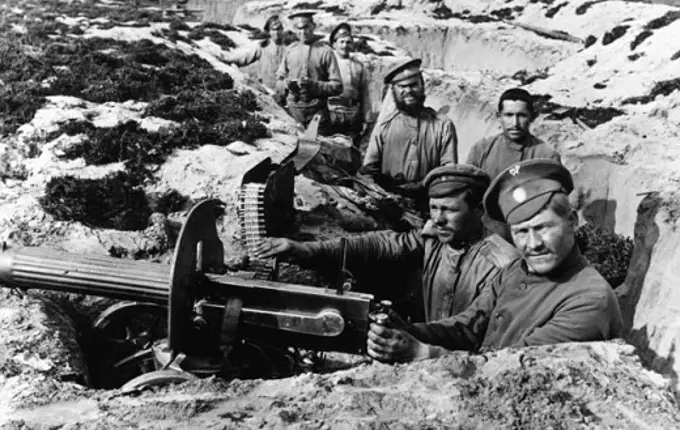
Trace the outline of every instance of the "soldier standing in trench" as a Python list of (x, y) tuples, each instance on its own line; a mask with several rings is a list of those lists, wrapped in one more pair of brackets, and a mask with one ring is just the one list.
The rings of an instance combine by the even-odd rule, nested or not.
[[(245, 65), (257, 62), (254, 66), (245, 70), (253, 75), (265, 86), (273, 90), (276, 88), (276, 74), (284, 54), (288, 45), (296, 40), (296, 36), (289, 31), (284, 30), (282, 22), (278, 15), (271, 15), (264, 25), (264, 30), (269, 37), (262, 42), (262, 46), (255, 51), (253, 56), (242, 62)], [(276, 101), (280, 106), (285, 106), (285, 99), (277, 96)]]
[[(483, 238), (482, 213), (482, 197), (490, 182), (488, 175), (474, 166), (458, 165), (449, 165), (436, 168), (430, 172), (424, 182), (428, 190), (431, 218), (422, 229), (401, 233), (390, 231), (373, 232), (350, 236), (347, 240), (347, 261), (349, 267), (364, 266), (374, 268), (380, 262), (393, 262), (397, 268), (417, 261), (422, 268), (422, 300), (419, 305), (424, 307), (425, 321), (434, 321), (454, 315), (465, 310), (482, 291), (493, 283), (503, 270), (519, 259), (519, 255), (513, 247), (499, 237), (494, 235)], [(257, 248), (258, 257), (265, 258), (286, 254), (314, 263), (335, 262), (341, 259), (342, 248), (340, 239), (315, 242), (298, 242), (283, 238), (269, 238), (262, 241)], [(374, 292), (383, 286), (372, 285), (365, 288)], [(399, 295), (399, 291), (390, 290), (388, 285), (388, 294), (393, 297)]]
[(454, 125), (450, 119), (438, 115), (436, 111), (424, 105), (425, 97), (424, 80), (420, 69), (421, 59), (412, 59), (399, 64), (386, 74), (384, 81), (385, 85), (391, 85), (391, 90), (397, 109), (377, 124), (370, 140), (360, 172), (371, 175), (383, 187), (409, 197), (425, 197), (425, 189), (423, 180), (430, 171), (439, 166), (458, 163), (457, 148), (457, 137)]
[[(273, 91), (275, 89), (277, 80), (276, 73), (283, 57), (285, 51), (288, 45), (296, 40), (296, 36), (292, 32), (284, 30), (284, 27), (278, 15), (273, 15), (267, 19), (263, 29), (268, 36), (257, 49), (240, 58), (234, 58), (226, 60), (226, 62), (245, 68), (243, 71), (253, 76), (261, 83)], [(275, 94), (274, 97), (279, 105), (285, 106), (285, 98), (279, 96)]]
[(326, 45), (314, 32), (316, 25), (313, 19), (314, 12), (295, 12), (288, 17), (294, 22), (294, 29), (299, 39), (287, 49), (276, 73), (277, 79), (276, 89), (278, 96), (286, 99), (288, 113), (296, 120), (306, 127), (316, 113), (321, 113), (321, 118), (318, 134), (327, 135), (329, 131), (329, 118), (327, 101), (328, 97), (341, 94), (343, 90), (342, 82), (336, 58), (331, 48)]
[(507, 168), (493, 181), (484, 197), (484, 205), (489, 216), (493, 219), (509, 223), (513, 240), (522, 257), (501, 272), (467, 310), (450, 318), (427, 323), (405, 324), (392, 314), (386, 324), (371, 323), (369, 330), (367, 348), (369, 355), (381, 361), (411, 361), (437, 357), (449, 350), (472, 350), (552, 344), (564, 342), (609, 340), (621, 335), (622, 325), (620, 309), (612, 288), (584, 258), (575, 243), (577, 216), (570, 204), (568, 195), (573, 189), (573, 180), (568, 170), (555, 160), (537, 159), (518, 163)]
[(340, 133), (352, 138), (354, 144), (357, 149), (361, 138), (372, 122), (372, 116), (369, 92), (369, 77), (367, 71), (361, 62), (351, 57), (350, 54), (353, 48), (353, 39), (350, 25), (346, 23), (341, 23), (332, 30), (329, 37), (330, 43), (336, 55), (342, 80), (343, 88), (342, 94), (328, 98), (328, 105), (330, 117), (331, 130), (330, 134)]
[[(476, 166), (487, 172), (492, 179), (509, 166), (520, 161), (540, 158), (551, 159), (560, 162), (560, 154), (549, 144), (532, 135), (530, 131), (531, 124), (537, 116), (533, 98), (529, 92), (519, 88), (512, 88), (504, 92), (499, 99), (497, 114), (501, 121), (502, 132), (498, 135), (483, 139), (475, 144), (470, 150), (466, 163)], [(488, 230), (510, 240), (510, 234), (506, 224), (485, 217), (484, 222)]]

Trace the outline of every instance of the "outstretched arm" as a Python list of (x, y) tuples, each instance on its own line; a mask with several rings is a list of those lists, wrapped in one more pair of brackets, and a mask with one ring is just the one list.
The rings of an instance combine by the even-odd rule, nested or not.
[[(398, 261), (412, 259), (421, 259), (424, 251), (424, 242), (419, 230), (413, 230), (409, 232), (399, 233), (391, 231), (372, 232), (346, 237), (348, 263), (353, 264), (364, 264), (381, 261)], [(255, 249), (255, 253), (258, 258), (268, 258), (280, 255), (288, 255), (302, 259), (311, 260), (337, 261), (341, 258), (342, 246), (340, 239), (335, 239), (323, 241), (299, 242), (284, 238), (268, 238), (262, 240)]]

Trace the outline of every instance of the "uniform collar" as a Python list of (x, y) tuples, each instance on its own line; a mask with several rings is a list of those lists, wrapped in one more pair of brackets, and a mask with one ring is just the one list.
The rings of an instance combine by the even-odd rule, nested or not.
[[(427, 237), (431, 238), (438, 239), (435, 223), (431, 220), (427, 220), (421, 232), (421, 237)], [(473, 245), (482, 240), (484, 236), (483, 229), (478, 229), (480, 230), (470, 237), (465, 245), (457, 249), (457, 251), (468, 249)], [(456, 249), (452, 247), (448, 246), (452, 249)]]
[(504, 142), (509, 148), (519, 152), (528, 147), (532, 146), (533, 142), (533, 137), (531, 133), (527, 133), (524, 137), (521, 142), (518, 143), (507, 138), (505, 134), (501, 133), (502, 138)]

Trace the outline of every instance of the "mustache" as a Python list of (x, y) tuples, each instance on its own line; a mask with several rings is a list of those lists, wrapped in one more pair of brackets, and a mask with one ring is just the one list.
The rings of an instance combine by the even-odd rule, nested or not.
[(538, 257), (545, 256), (553, 254), (552, 253), (548, 251), (545, 251), (541, 252), (536, 252), (526, 253), (525, 256), (528, 257)]

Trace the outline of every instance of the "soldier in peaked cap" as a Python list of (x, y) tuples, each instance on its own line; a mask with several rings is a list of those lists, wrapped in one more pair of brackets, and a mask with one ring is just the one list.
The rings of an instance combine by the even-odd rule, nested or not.
[(416, 358), (429, 358), (439, 356), (447, 350), (471, 350), (551, 344), (564, 342), (605, 340), (617, 337), (621, 334), (622, 322), (617, 300), (611, 287), (586, 261), (575, 244), (574, 234), (577, 222), (576, 212), (570, 206), (568, 194), (573, 188), (572, 176), (561, 164), (553, 160), (537, 159), (514, 164), (502, 172), (491, 184), (484, 197), (485, 206), (490, 217), (509, 223), (516, 248), (522, 256), (492, 281), (491, 288), (486, 288), (470, 307), (462, 313), (447, 319), (408, 326), (399, 338), (395, 330), (379, 326), (371, 327), (371, 331), (380, 331), (388, 340), (383, 343), (383, 353), (388, 357), (398, 339), (410, 345)]
[(498, 135), (478, 141), (470, 150), (466, 162), (481, 168), (487, 172), (493, 179), (508, 166), (518, 162), (531, 159), (544, 158), (560, 161), (560, 154), (549, 144), (532, 135), (530, 131), (530, 125), (537, 116), (532, 95), (524, 89), (518, 88), (512, 88), (502, 93), (499, 100), (497, 114), (500, 120), (503, 131)]
[[(285, 30), (283, 23), (278, 15), (272, 15), (267, 20), (263, 28), (268, 37), (261, 41), (257, 49), (248, 51), (244, 53), (234, 52), (228, 54), (233, 57), (226, 60), (228, 62), (242, 68), (243, 71), (248, 74), (268, 88), (273, 91), (276, 87), (277, 82), (276, 73), (280, 64), (287, 47), (296, 40), (296, 36), (289, 30)], [(274, 97), (279, 105), (285, 106), (285, 97), (281, 97), (280, 94), (274, 93)]]
[(425, 106), (425, 92), (424, 81), (420, 67), (421, 59), (410, 59), (398, 64), (386, 74), (384, 84), (390, 86), (393, 98), (397, 109), (377, 123), (367, 148), (361, 172), (374, 176), (377, 182), (387, 188), (396, 188), (396, 192), (415, 197), (425, 191), (423, 180), (430, 171), (439, 166), (457, 162), (457, 137), (454, 125), (450, 119)]
[[(497, 114), (502, 127), (502, 132), (498, 135), (483, 139), (473, 145), (468, 154), (466, 163), (474, 165), (486, 171), (492, 179), (505, 169), (512, 164), (526, 160), (544, 158), (560, 161), (560, 154), (549, 144), (534, 136), (530, 131), (531, 124), (537, 115), (532, 94), (520, 88), (511, 88), (502, 93), (499, 100)], [(486, 218), (484, 220), (488, 230), (497, 233), (510, 241), (510, 233), (506, 224)]]
[[(449, 165), (436, 168), (428, 174), (424, 182), (429, 193), (431, 218), (422, 229), (401, 233), (389, 231), (365, 233), (347, 238), (347, 256), (350, 267), (364, 266), (374, 268), (377, 263), (393, 262), (392, 270), (413, 261), (418, 262), (422, 272), (421, 285), (422, 296), (420, 306), (424, 306), (425, 320), (429, 322), (451, 317), (463, 311), (508, 267), (519, 258), (514, 248), (496, 235), (483, 238), (483, 230), (480, 218), (482, 214), (482, 197), (490, 182), (488, 175), (474, 166), (460, 165)], [(261, 257), (269, 257), (285, 253), (319, 263), (323, 261), (338, 261), (341, 256), (340, 239), (317, 242), (295, 242), (287, 239), (273, 238), (264, 241), (260, 246)], [(408, 350), (394, 353), (408, 361)], [(367, 285), (362, 289), (376, 294), (376, 286)], [(396, 296), (400, 293), (390, 284), (389, 296)]]
[(343, 89), (342, 82), (336, 58), (331, 48), (326, 45), (314, 32), (316, 25), (313, 19), (314, 12), (306, 11), (299, 11), (288, 16), (293, 22), (294, 28), (299, 40), (289, 46), (284, 55), (276, 74), (277, 78), (277, 92), (280, 97), (286, 97), (288, 113), (301, 124), (306, 127), (316, 113), (320, 113), (322, 118), (319, 127), (319, 133), (326, 136), (329, 131), (329, 118), (327, 102), (328, 97), (341, 94)]
[(347, 135), (353, 139), (355, 146), (358, 146), (361, 137), (372, 121), (372, 113), (369, 92), (369, 78), (368, 71), (361, 62), (350, 55), (353, 49), (353, 39), (351, 27), (348, 23), (341, 23), (332, 30), (329, 37), (330, 43), (336, 55), (343, 84), (343, 93), (337, 96), (329, 97), (328, 101), (331, 129), (331, 134), (338, 133)]

